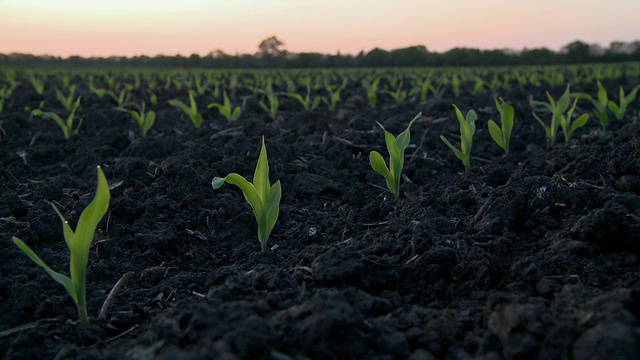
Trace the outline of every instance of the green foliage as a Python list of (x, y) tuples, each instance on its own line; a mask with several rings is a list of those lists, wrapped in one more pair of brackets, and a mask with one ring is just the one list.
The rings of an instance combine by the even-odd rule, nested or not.
[(453, 92), (455, 97), (458, 98), (460, 95), (460, 83), (459, 78), (455, 75), (454, 75), (451, 82)]
[(456, 114), (460, 127), (460, 137), (461, 149), (457, 149), (452, 143), (447, 140), (445, 136), (441, 135), (440, 138), (454, 153), (461, 161), (465, 168), (465, 174), (468, 175), (470, 166), (470, 157), (473, 141), (473, 136), (476, 129), (475, 122), (477, 119), (477, 113), (473, 110), (468, 111), (466, 117), (465, 117), (455, 104), (454, 106)]
[(570, 101), (571, 94), (570, 91), (570, 85), (567, 85), (566, 90), (557, 102), (553, 98), (547, 91), (548, 103), (536, 101), (532, 103), (545, 107), (552, 113), (552, 117), (550, 125), (546, 125), (534, 112), (533, 114), (535, 118), (541, 125), (544, 129), (550, 144), (554, 144), (556, 139), (558, 128), (562, 128), (566, 144), (576, 130), (582, 127), (587, 123), (589, 115), (587, 114), (583, 114), (574, 120), (572, 118), (578, 101), (577, 97), (571, 105)]
[(58, 215), (62, 223), (64, 238), (70, 253), (70, 277), (59, 273), (50, 268), (30, 247), (17, 237), (13, 237), (13, 242), (35, 263), (42, 268), (57, 282), (64, 286), (73, 300), (77, 307), (80, 321), (84, 323), (88, 323), (88, 317), (86, 305), (86, 273), (89, 251), (97, 226), (107, 211), (110, 199), (110, 195), (106, 178), (100, 167), (98, 167), (98, 183), (95, 197), (80, 216), (75, 232), (70, 226), (68, 222), (55, 205), (51, 203), (52, 207)]
[(266, 96), (268, 104), (261, 100), (259, 103), (262, 108), (266, 111), (271, 119), (276, 120), (279, 107), (279, 101), (276, 93), (273, 91), (271, 83), (269, 83), (266, 89), (260, 91)]
[(56, 90), (56, 97), (61, 104), (65, 109), (66, 110), (70, 112), (72, 109), (74, 105), (74, 99), (73, 99), (76, 88), (74, 84), (69, 87), (69, 95), (65, 96), (63, 92), (61, 90), (57, 89)]
[(222, 116), (229, 122), (235, 122), (242, 115), (242, 111), (241, 107), (235, 107), (234, 109), (225, 90), (223, 93), (223, 104), (217, 103), (208, 104), (208, 108), (213, 108), (213, 107), (217, 108)]
[(347, 78), (344, 78), (342, 85), (334, 90), (333, 86), (327, 82), (325, 82), (325, 89), (329, 94), (329, 98), (322, 97), (322, 101), (327, 105), (330, 111), (335, 112), (337, 108), (337, 104), (341, 101), (341, 91), (346, 87), (348, 80)]
[(3, 85), (0, 89), (0, 113), (2, 113), (4, 109), (4, 106), (6, 102), (11, 96), (14, 88), (11, 86)]
[(134, 104), (133, 108), (127, 108), (121, 107), (116, 110), (127, 112), (131, 115), (138, 125), (142, 136), (146, 136), (147, 132), (151, 129), (155, 122), (156, 118), (156, 112), (152, 111), (145, 113), (145, 105), (144, 102), (141, 108), (135, 104)]
[(386, 93), (392, 97), (395, 101), (397, 105), (401, 105), (407, 98), (408, 96), (408, 92), (402, 89), (403, 84), (401, 80), (395, 90), (387, 90)]
[(594, 108), (593, 112), (600, 121), (603, 128), (607, 126), (609, 122), (608, 113), (607, 107), (609, 102), (607, 92), (605, 88), (602, 85), (600, 81), (597, 81), (598, 91), (597, 96), (597, 100), (588, 94), (584, 93), (576, 93), (572, 94), (572, 97), (587, 100), (591, 102)]
[(118, 106), (121, 106), (131, 100), (131, 95), (129, 91), (125, 88), (120, 90), (117, 95), (114, 91), (106, 89), (100, 88), (95, 88), (95, 87), (90, 90), (94, 93), (100, 98), (105, 97), (103, 96), (108, 96), (115, 101)]
[(303, 107), (305, 111), (311, 111), (315, 110), (320, 103), (323, 98), (319, 96), (315, 96), (312, 101), (311, 94), (311, 79), (308, 77), (304, 80), (306, 88), (306, 95), (303, 97), (302, 95), (295, 92), (295, 86), (293, 91), (289, 91), (287, 94), (288, 97), (297, 100)]
[(385, 178), (387, 187), (394, 196), (397, 202), (399, 195), (400, 181), (404, 163), (404, 152), (410, 142), (410, 128), (416, 120), (422, 116), (421, 111), (412, 119), (406, 129), (396, 137), (388, 131), (379, 123), (377, 123), (385, 133), (385, 140), (388, 152), (390, 157), (389, 162), (389, 166), (387, 166), (382, 156), (375, 150), (370, 153), (370, 164), (374, 171), (380, 174)]
[(187, 115), (188, 115), (195, 127), (198, 128), (200, 127), (204, 120), (201, 114), (199, 113), (195, 99), (195, 93), (192, 89), (189, 92), (190, 107), (181, 101), (177, 99), (173, 99), (168, 101), (169, 104), (180, 109)]
[(625, 96), (625, 93), (622, 87), (620, 87), (619, 92), (619, 104), (614, 103), (616, 102), (610, 101), (608, 103), (608, 109), (613, 113), (617, 120), (622, 120), (629, 104), (634, 101), (637, 95), (638, 90), (640, 89), (640, 85), (634, 88), (629, 94)]
[(495, 101), (496, 106), (501, 118), (501, 128), (492, 120), (488, 120), (488, 129), (492, 138), (501, 148), (505, 150), (505, 154), (509, 154), (510, 139), (514, 124), (514, 108), (510, 105), (506, 104), (501, 97), (499, 103), (497, 98)]
[(35, 90), (36, 90), (37, 94), (42, 96), (44, 92), (44, 80), (40, 80), (38, 77), (33, 74), (30, 74), (29, 79)]
[(371, 79), (363, 79), (362, 81), (362, 85), (365, 89), (369, 103), (369, 107), (374, 108), (376, 104), (377, 100), (377, 92), (379, 84), (381, 80), (381, 77), (377, 77), (372, 81), (369, 80)]
[(261, 244), (261, 250), (266, 252), (268, 239), (274, 227), (278, 217), (281, 195), (281, 185), (279, 180), (271, 187), (269, 180), (269, 167), (264, 137), (262, 137), (262, 145), (261, 150), (254, 174), (253, 184), (240, 175), (235, 173), (231, 173), (225, 177), (214, 177), (211, 184), (214, 189), (218, 189), (226, 182), (240, 188), (244, 195), (245, 199), (252, 208), (258, 225), (258, 238)]
[(42, 116), (54, 120), (62, 130), (64, 134), (65, 139), (69, 139), (72, 135), (77, 135), (79, 131), (82, 124), (82, 118), (74, 130), (75, 113), (80, 104), (81, 98), (80, 96), (75, 102), (67, 119), (65, 123), (58, 114), (51, 112), (44, 112), (40, 109), (35, 109), (30, 113), (34, 116)]

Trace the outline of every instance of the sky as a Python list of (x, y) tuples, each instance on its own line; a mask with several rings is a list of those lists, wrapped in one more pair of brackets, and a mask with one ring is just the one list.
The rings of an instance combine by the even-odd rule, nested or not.
[(401, 0), (190, 0), (0, 0), (0, 53), (16, 52), (67, 57), (74, 55), (84, 56), (189, 55), (196, 53), (202, 56), (219, 49), (228, 54), (254, 54), (261, 39), (274, 35), (285, 43), (284, 48), (290, 52), (316, 52), (328, 54), (356, 54), (361, 51), (367, 52), (376, 47), (388, 50), (424, 44), (429, 51), (442, 52), (457, 47), (470, 47), (484, 49), (515, 49), (546, 47), (554, 51), (575, 40), (607, 46), (613, 41), (640, 41), (640, 0)]

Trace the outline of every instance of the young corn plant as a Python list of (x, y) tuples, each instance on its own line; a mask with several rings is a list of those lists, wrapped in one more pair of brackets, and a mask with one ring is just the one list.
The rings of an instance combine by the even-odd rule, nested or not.
[(262, 108), (266, 111), (271, 119), (276, 120), (279, 107), (279, 101), (277, 95), (273, 90), (270, 82), (265, 90), (260, 91), (265, 95), (267, 99), (267, 103), (261, 100), (259, 103)]
[(126, 103), (131, 99), (131, 95), (127, 88), (123, 88), (116, 96), (116, 92), (107, 89), (99, 88), (94, 87), (91, 91), (96, 94), (100, 98), (108, 96), (115, 101), (118, 106), (121, 106)]
[(156, 114), (153, 110), (145, 113), (145, 105), (143, 102), (142, 108), (135, 104), (131, 107), (121, 107), (116, 109), (119, 111), (123, 111), (128, 113), (131, 115), (138, 125), (142, 136), (146, 136), (147, 132), (151, 129), (155, 122), (156, 118)]
[(35, 109), (30, 113), (34, 116), (42, 116), (54, 120), (58, 126), (62, 129), (65, 139), (68, 140), (72, 135), (77, 135), (83, 122), (82, 117), (74, 129), (75, 113), (80, 104), (81, 98), (80, 96), (75, 102), (67, 119), (66, 122), (57, 114), (52, 112), (44, 112), (40, 109)]
[(25, 243), (17, 237), (13, 237), (14, 244), (22, 251), (36, 264), (41, 267), (57, 282), (64, 286), (76, 305), (81, 323), (88, 323), (88, 316), (86, 304), (86, 274), (89, 251), (97, 226), (108, 210), (110, 195), (106, 178), (100, 167), (98, 167), (98, 183), (95, 197), (80, 216), (75, 232), (70, 226), (68, 222), (55, 205), (51, 203), (52, 207), (58, 215), (62, 223), (64, 238), (70, 253), (70, 277), (57, 272), (51, 268)]
[(44, 80), (41, 80), (36, 76), (32, 74), (28, 77), (35, 90), (38, 95), (43, 95), (44, 91)]
[(593, 107), (594, 107), (593, 111), (596, 116), (600, 121), (603, 128), (607, 126), (609, 122), (608, 111), (607, 107), (609, 102), (607, 92), (603, 86), (600, 81), (597, 81), (598, 89), (597, 97), (595, 100), (591, 95), (584, 93), (576, 93), (571, 95), (575, 98), (587, 100), (592, 103)]
[(201, 114), (199, 113), (195, 99), (195, 92), (190, 89), (189, 94), (190, 106), (188, 106), (180, 100), (176, 99), (172, 99), (168, 101), (169, 104), (180, 109), (187, 115), (188, 115), (195, 127), (198, 128), (200, 127), (204, 120)]
[(583, 114), (573, 121), (573, 113), (577, 105), (578, 99), (577, 97), (571, 105), (570, 101), (570, 87), (568, 84), (566, 90), (557, 102), (553, 98), (547, 91), (549, 102), (534, 101), (533, 104), (545, 107), (552, 113), (552, 117), (550, 125), (546, 125), (534, 112), (533, 114), (535, 118), (541, 125), (544, 129), (550, 144), (554, 144), (556, 139), (558, 128), (562, 128), (566, 144), (576, 130), (582, 127), (588, 122), (589, 114)]
[(365, 89), (369, 102), (369, 106), (373, 109), (376, 105), (377, 99), (377, 94), (378, 86), (381, 80), (381, 78), (380, 77), (376, 77), (372, 82), (368, 79), (366, 79), (362, 80), (362, 85)]
[(454, 106), (456, 114), (460, 127), (460, 138), (461, 148), (457, 149), (443, 134), (440, 138), (454, 153), (461, 161), (465, 168), (465, 175), (469, 175), (470, 163), (470, 157), (473, 141), (473, 136), (476, 129), (475, 122), (477, 119), (477, 113), (473, 110), (468, 111), (465, 117), (455, 104)]
[(315, 96), (312, 101), (311, 94), (311, 78), (307, 77), (304, 82), (306, 87), (306, 94), (304, 97), (300, 94), (299, 94), (294, 91), (287, 93), (287, 96), (296, 100), (302, 105), (305, 111), (312, 111), (316, 109), (320, 103), (323, 98), (319, 96)]
[(0, 113), (2, 113), (6, 102), (10, 97), (13, 91), (12, 88), (5, 85), (3, 85), (0, 89)]
[(213, 108), (213, 107), (217, 108), (221, 115), (229, 122), (233, 122), (237, 121), (242, 114), (242, 108), (238, 106), (234, 108), (231, 103), (227, 94), (225, 90), (223, 93), (223, 104), (217, 103), (208, 104), (208, 108)]
[(490, 135), (497, 145), (505, 150), (505, 154), (509, 154), (510, 139), (514, 124), (514, 109), (511, 105), (507, 105), (501, 97), (499, 103), (497, 98), (495, 101), (496, 107), (500, 115), (501, 120), (501, 124), (500, 128), (493, 120), (488, 120), (488, 128)]
[(269, 167), (264, 137), (262, 137), (262, 145), (258, 161), (254, 172), (253, 183), (249, 182), (245, 178), (238, 174), (232, 173), (224, 177), (214, 177), (211, 184), (214, 189), (219, 189), (225, 182), (239, 187), (243, 193), (246, 200), (252, 208), (258, 225), (258, 238), (261, 244), (261, 251), (267, 251), (267, 242), (278, 218), (281, 195), (281, 185), (279, 179), (275, 184), (271, 185), (269, 181)]
[(412, 119), (406, 129), (396, 137), (388, 131), (379, 123), (377, 123), (385, 133), (385, 141), (389, 155), (389, 165), (388, 167), (380, 153), (376, 151), (371, 151), (370, 156), (370, 164), (373, 170), (381, 175), (385, 178), (387, 189), (388, 187), (397, 202), (399, 198), (400, 181), (404, 164), (404, 152), (410, 142), (410, 128), (416, 120), (422, 116), (421, 111)]
[(74, 105), (74, 94), (76, 89), (75, 85), (71, 85), (69, 88), (69, 94), (67, 97), (61, 90), (57, 89), (56, 90), (56, 97), (61, 104), (65, 109), (66, 110), (70, 112), (72, 109)]
[(392, 97), (395, 101), (397, 105), (401, 105), (407, 98), (408, 97), (408, 93), (407, 91), (402, 89), (403, 82), (401, 81), (400, 81), (396, 89), (392, 91), (393, 90), (389, 90), (385, 91), (386, 93)]
[(328, 98), (322, 97), (322, 101), (326, 104), (331, 112), (335, 112), (337, 108), (337, 104), (341, 101), (341, 91), (346, 87), (348, 79), (347, 81), (346, 77), (343, 81), (342, 85), (334, 90), (334, 87), (329, 83), (325, 81), (325, 89), (329, 94)]
[(629, 104), (634, 101), (637, 95), (638, 90), (640, 89), (640, 85), (634, 88), (629, 94), (625, 96), (624, 90), (620, 86), (619, 95), (619, 104), (614, 103), (616, 102), (610, 101), (608, 103), (608, 109), (613, 113), (617, 120), (622, 120)]

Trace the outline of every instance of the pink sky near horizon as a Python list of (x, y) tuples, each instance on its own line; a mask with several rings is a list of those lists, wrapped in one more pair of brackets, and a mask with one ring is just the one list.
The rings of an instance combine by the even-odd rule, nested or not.
[(575, 40), (608, 46), (611, 41), (640, 41), (640, 0), (612, 0), (607, 2), (596, 0), (541, 0), (534, 2), (515, 0), (443, 0), (349, 1), (327, 0), (320, 2), (305, 0), (235, 0), (231, 2), (215, 0), (113, 0), (109, 1), (71, 0), (0, 0), (0, 54), (13, 52), (62, 56), (115, 56), (195, 54), (204, 55), (218, 48), (229, 54), (254, 54), (261, 39), (274, 34), (285, 43), (285, 48), (291, 52), (307, 52), (355, 54), (378, 47), (388, 50), (423, 44), (431, 51), (444, 51), (457, 47), (471, 47), (485, 49), (515, 49), (545, 47), (555, 50)]

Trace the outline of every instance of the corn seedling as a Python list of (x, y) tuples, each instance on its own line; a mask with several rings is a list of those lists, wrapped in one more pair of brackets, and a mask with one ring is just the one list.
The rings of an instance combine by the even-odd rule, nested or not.
[(42, 268), (57, 282), (64, 286), (76, 305), (81, 323), (88, 323), (88, 317), (86, 305), (86, 274), (89, 251), (97, 226), (107, 211), (109, 205), (110, 197), (107, 180), (102, 170), (98, 166), (98, 182), (95, 197), (80, 216), (75, 232), (70, 226), (68, 222), (55, 205), (51, 203), (52, 207), (58, 215), (62, 223), (65, 242), (70, 251), (70, 277), (59, 273), (50, 268), (30, 247), (17, 237), (13, 237), (13, 242), (35, 263)]
[(279, 180), (272, 186), (269, 181), (269, 167), (264, 137), (263, 136), (261, 150), (254, 174), (253, 184), (240, 175), (235, 173), (231, 173), (225, 177), (213, 177), (212, 184), (213, 189), (218, 189), (226, 182), (239, 187), (243, 193), (246, 200), (252, 208), (258, 225), (258, 238), (261, 244), (261, 250), (266, 252), (268, 239), (274, 227), (278, 217), (281, 195), (281, 185)]
[(366, 79), (362, 80), (362, 85), (365, 89), (369, 103), (370, 108), (374, 108), (376, 104), (377, 100), (377, 92), (378, 86), (382, 78), (378, 77), (371, 82), (369, 79)]
[(75, 102), (67, 119), (65, 123), (58, 114), (51, 112), (44, 112), (40, 109), (35, 109), (30, 113), (34, 116), (42, 116), (54, 120), (62, 130), (64, 134), (64, 138), (68, 140), (71, 136), (78, 134), (80, 128), (82, 124), (82, 117), (74, 130), (75, 113), (80, 104), (81, 98), (80, 96)]
[(451, 82), (453, 92), (455, 97), (458, 98), (460, 95), (460, 83), (459, 78), (455, 75), (454, 75)]
[(138, 125), (142, 136), (146, 136), (147, 133), (151, 128), (154, 124), (156, 119), (156, 115), (154, 111), (150, 111), (145, 114), (145, 106), (144, 102), (141, 108), (136, 104), (131, 107), (121, 107), (116, 109), (119, 111), (123, 111), (128, 113), (131, 115)]
[(348, 81), (345, 77), (341, 86), (334, 90), (333, 86), (327, 82), (325, 82), (325, 89), (329, 94), (328, 98), (322, 97), (322, 101), (327, 105), (330, 111), (335, 112), (337, 108), (337, 104), (341, 101), (341, 92), (346, 86)]
[(0, 89), (0, 113), (2, 113), (4, 109), (4, 106), (6, 102), (10, 97), (13, 91), (11, 87), (8, 87), (4, 85)]
[(35, 75), (31, 74), (29, 77), (29, 79), (35, 90), (38, 95), (43, 95), (44, 91), (44, 81), (37, 78)]
[(412, 119), (406, 129), (396, 137), (384, 128), (381, 124), (377, 122), (378, 126), (385, 132), (385, 141), (389, 155), (389, 166), (387, 166), (383, 158), (379, 152), (375, 151), (371, 151), (370, 156), (370, 164), (373, 170), (381, 175), (385, 178), (387, 187), (394, 196), (397, 202), (399, 198), (400, 181), (404, 164), (404, 152), (410, 142), (410, 128), (415, 121), (421, 117), (422, 113), (420, 112)]
[(504, 102), (502, 98), (495, 100), (496, 107), (500, 115), (501, 120), (501, 124), (500, 128), (493, 120), (488, 120), (488, 129), (491, 137), (501, 148), (505, 150), (505, 154), (509, 154), (510, 139), (514, 124), (514, 108)]
[(194, 84), (196, 89), (196, 94), (199, 95), (204, 95), (207, 90), (208, 90), (209, 86), (206, 82), (204, 84), (201, 77), (196, 75), (194, 80)]
[(274, 120), (277, 118), (277, 114), (279, 106), (279, 101), (275, 92), (273, 90), (270, 82), (265, 90), (260, 90), (267, 98), (268, 105), (263, 101), (259, 102), (260, 106), (266, 111), (271, 119)]
[(125, 87), (116, 96), (116, 92), (107, 89), (97, 88), (93, 88), (92, 91), (94, 93), (100, 98), (104, 97), (105, 95), (108, 96), (115, 101), (118, 106), (121, 106), (126, 103), (131, 99), (131, 95)]
[(408, 95), (407, 91), (401, 89), (403, 84), (401, 80), (396, 89), (392, 91), (387, 89), (386, 93), (392, 97), (395, 101), (397, 105), (400, 105), (407, 99)]
[(196, 128), (200, 127), (204, 120), (201, 114), (199, 113), (195, 99), (195, 93), (192, 89), (189, 92), (190, 107), (181, 101), (177, 99), (173, 99), (168, 101), (169, 104), (180, 109), (187, 115), (188, 115), (192, 122)]
[(616, 102), (610, 101), (608, 103), (608, 109), (613, 113), (617, 120), (622, 120), (629, 104), (635, 100), (637, 93), (640, 88), (640, 86), (636, 86), (629, 94), (625, 96), (625, 93), (622, 87), (620, 87), (619, 92), (619, 104), (614, 103)]
[(597, 81), (598, 89), (597, 97), (595, 100), (591, 95), (584, 93), (576, 93), (571, 95), (576, 98), (587, 100), (592, 103), (593, 107), (594, 107), (593, 111), (596, 116), (600, 121), (603, 128), (607, 126), (609, 122), (608, 113), (607, 107), (609, 102), (607, 92), (605, 88), (602, 85), (600, 81)]
[(558, 128), (561, 127), (564, 133), (565, 143), (568, 143), (574, 131), (585, 125), (588, 120), (588, 114), (583, 114), (574, 120), (572, 119), (574, 111), (577, 105), (578, 99), (577, 97), (571, 106), (570, 100), (570, 87), (568, 84), (566, 90), (557, 102), (553, 99), (551, 95), (547, 92), (549, 103), (538, 101), (534, 101), (533, 103), (547, 108), (552, 114), (551, 124), (548, 127), (534, 112), (533, 114), (536, 120), (542, 125), (551, 145), (555, 143)]
[(293, 91), (287, 92), (287, 96), (296, 100), (302, 105), (305, 111), (311, 111), (315, 110), (320, 103), (323, 98), (319, 96), (315, 96), (312, 101), (311, 96), (311, 78), (308, 77), (304, 80), (306, 88), (306, 93), (305, 97), (295, 92), (295, 86)]
[(74, 84), (69, 87), (69, 95), (65, 96), (63, 92), (61, 90), (57, 89), (56, 90), (56, 97), (61, 104), (65, 109), (66, 110), (70, 112), (72, 109), (74, 105), (74, 99), (73, 99), (76, 88)]
[(225, 90), (223, 93), (223, 104), (217, 103), (208, 104), (208, 108), (213, 108), (213, 107), (217, 108), (221, 115), (229, 122), (235, 122), (242, 115), (242, 111), (241, 107), (235, 107), (234, 109)]
[(461, 161), (465, 168), (465, 175), (469, 175), (470, 161), (470, 157), (473, 141), (473, 136), (476, 129), (475, 122), (477, 119), (477, 113), (473, 110), (468, 111), (465, 117), (455, 104), (454, 106), (456, 114), (460, 127), (460, 138), (461, 148), (457, 149), (452, 143), (448, 141), (444, 135), (441, 135), (440, 138), (454, 153)]

